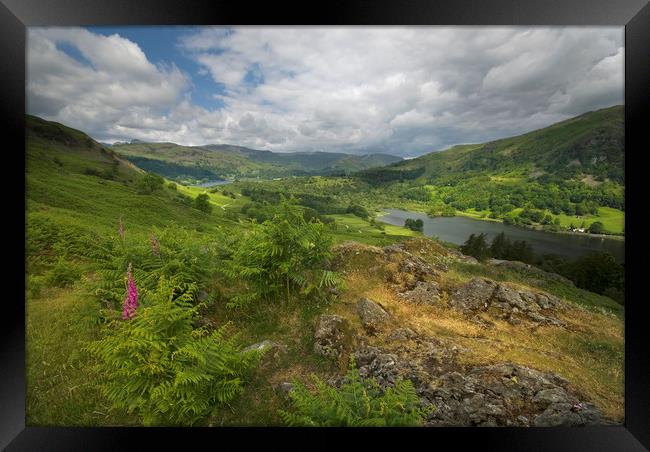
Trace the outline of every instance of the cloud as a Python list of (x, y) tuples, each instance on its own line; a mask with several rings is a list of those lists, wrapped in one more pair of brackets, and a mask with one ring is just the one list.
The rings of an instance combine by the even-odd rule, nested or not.
[[(178, 48), (199, 67), (196, 74), (182, 73), (173, 63), (167, 66), (153, 65), (137, 44), (116, 35), (105, 37), (80, 29), (30, 29), (28, 55), (28, 94), (30, 111), (80, 128), (101, 139), (137, 139), (173, 141), (184, 144), (228, 143), (280, 151), (309, 151), (386, 152), (411, 156), (461, 143), (480, 142), (521, 133), (588, 111), (623, 102), (623, 28), (601, 27), (268, 27), (206, 27), (190, 34), (179, 35)], [(191, 78), (206, 73), (213, 80), (214, 96), (224, 103), (221, 109), (209, 110), (195, 104), (190, 95)], [(62, 42), (76, 47), (86, 61), (72, 58), (56, 46)]]
[[(149, 122), (159, 122), (166, 112), (180, 101), (189, 83), (189, 78), (175, 66), (157, 66), (150, 63), (138, 45), (117, 35), (103, 36), (78, 28), (29, 29), (27, 56), (27, 96), (29, 112), (57, 120), (81, 129), (95, 136), (106, 137), (122, 126), (122, 122), (146, 117)], [(61, 49), (62, 44), (72, 46), (80, 53), (76, 59)]]

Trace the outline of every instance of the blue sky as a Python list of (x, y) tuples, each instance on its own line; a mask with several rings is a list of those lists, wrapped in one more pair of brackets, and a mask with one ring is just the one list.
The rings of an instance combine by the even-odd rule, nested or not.
[(226, 143), (277, 151), (385, 152), (408, 157), (462, 143), (480, 142), (523, 133), (588, 111), (623, 103), (623, 27), (164, 27), (155, 27), (29, 28), (27, 52), (27, 112), (83, 130), (98, 140), (110, 142), (136, 138), (145, 141), (169, 141), (189, 145)]
[(117, 34), (133, 42), (137, 43), (153, 64), (162, 64), (172, 62), (183, 71), (192, 76), (192, 85), (191, 90), (192, 98), (196, 104), (208, 109), (223, 108), (223, 102), (214, 98), (214, 94), (224, 94), (224, 85), (214, 81), (206, 71), (200, 71), (201, 67), (183, 51), (179, 44), (179, 39), (185, 36), (189, 36), (199, 31), (197, 27), (183, 27), (179, 26), (169, 27), (158, 26), (154, 27), (88, 27), (89, 31), (106, 36)]

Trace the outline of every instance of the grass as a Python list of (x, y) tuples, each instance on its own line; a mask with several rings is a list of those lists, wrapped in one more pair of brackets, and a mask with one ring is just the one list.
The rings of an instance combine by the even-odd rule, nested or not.
[[(459, 311), (447, 308), (444, 296), (442, 303), (425, 306), (405, 303), (384, 283), (383, 272), (360, 262), (346, 272), (346, 283), (349, 288), (340, 303), (333, 307), (336, 313), (346, 317), (357, 331), (362, 330), (354, 310), (354, 304), (361, 296), (380, 302), (393, 316), (395, 325), (409, 326), (417, 332), (465, 347), (466, 351), (461, 356), (461, 363), (467, 366), (481, 365), (509, 361), (544, 371), (557, 373), (570, 381), (571, 388), (583, 397), (596, 403), (606, 415), (619, 422), (624, 420), (624, 387), (623, 368), (624, 342), (623, 319), (618, 315), (605, 315), (597, 309), (593, 312), (582, 306), (597, 306), (596, 300), (580, 289), (568, 289), (562, 298), (575, 304), (566, 312), (557, 314), (568, 325), (567, 329), (555, 327), (543, 327), (533, 331), (493, 318), (494, 328), (485, 329), (470, 321)], [(497, 275), (486, 272), (480, 266), (459, 264), (443, 275), (440, 284), (444, 287), (454, 287), (474, 275), (467, 268), (477, 268), (476, 273), (499, 280), (543, 289), (553, 293), (550, 287), (543, 284), (534, 285), (523, 275), (505, 272)], [(383, 334), (371, 340), (371, 345), (391, 347)], [(601, 300), (605, 305), (614, 302)]]
[(27, 297), (26, 308), (26, 358), (27, 380), (26, 422), (28, 426), (89, 426), (112, 425), (137, 425), (136, 419), (123, 413), (113, 412), (95, 384), (99, 377), (94, 371), (87, 355), (83, 352), (83, 348), (87, 343), (95, 338), (96, 327), (93, 323), (93, 312), (96, 307), (76, 290), (52, 288), (46, 290), (40, 298)]
[(402, 239), (405, 237), (411, 237), (420, 235), (422, 234), (403, 227), (390, 225), (382, 223), (373, 224), (361, 218), (351, 214), (337, 214), (335, 215), (327, 215), (327, 217), (332, 218), (336, 221), (336, 229), (334, 232), (335, 243), (339, 243), (347, 241), (356, 241), (362, 243), (377, 245), (386, 245)]
[[(450, 270), (441, 274), (441, 285), (448, 289), (477, 275), (547, 291), (573, 304), (564, 319), (570, 330), (545, 326), (533, 332), (497, 321), (495, 330), (483, 330), (443, 303), (435, 306), (415, 306), (403, 303), (384, 281), (384, 277), (397, 269), (397, 262), (383, 263), (379, 257), (361, 251), (350, 253), (343, 265), (345, 285), (335, 303), (308, 301), (297, 295), (288, 302), (258, 303), (239, 309), (227, 309), (219, 296), (205, 316), (217, 326), (231, 320), (243, 346), (269, 339), (286, 344), (288, 353), (259, 367), (251, 376), (243, 394), (226, 407), (215, 409), (204, 425), (281, 425), (276, 409), (285, 407), (286, 401), (275, 388), (281, 383), (295, 378), (305, 383), (312, 372), (326, 379), (346, 369), (346, 355), (336, 364), (313, 354), (313, 330), (316, 317), (323, 312), (340, 314), (350, 321), (353, 331), (362, 332), (354, 304), (362, 296), (382, 302), (402, 327), (408, 325), (422, 333), (451, 340), (471, 350), (462, 357), (470, 365), (508, 360), (561, 374), (614, 419), (623, 419), (623, 307), (610, 299), (520, 270), (454, 263), (440, 244), (404, 227), (372, 223), (350, 214), (330, 215), (337, 227), (331, 230), (336, 243), (352, 241), (381, 246), (407, 240), (411, 250), (433, 264), (445, 263)], [(58, 265), (69, 265), (92, 278), (86, 252), (104, 238), (117, 235), (118, 220), (122, 217), (128, 237), (147, 241), (153, 228), (176, 224), (191, 232), (191, 237), (204, 238), (222, 230), (237, 232), (248, 224), (238, 215), (240, 207), (251, 200), (240, 194), (236, 183), (225, 189), (236, 193), (234, 199), (201, 187), (178, 186), (175, 191), (165, 186), (150, 195), (137, 194), (135, 183), (142, 174), (129, 163), (119, 161), (113, 179), (86, 174), (88, 167), (102, 173), (115, 167), (112, 155), (87, 144), (83, 135), (73, 134), (78, 145), (62, 145), (31, 137), (27, 145), (27, 234), (28, 292), (26, 299), (27, 365), (27, 425), (50, 426), (138, 425), (137, 417), (111, 410), (95, 383), (100, 379), (83, 347), (97, 337), (96, 302), (85, 294), (80, 283), (64, 288), (48, 287), (48, 277)], [(179, 192), (193, 198), (206, 191), (214, 208), (210, 215), (177, 201)], [(354, 183), (352, 179), (311, 178), (320, 191), (335, 191)], [(215, 293), (244, 290), (215, 276), (210, 284)], [(622, 218), (623, 212), (601, 208), (600, 215), (608, 218), (606, 229)], [(387, 345), (381, 334), (370, 342), (383, 346)], [(479, 217), (487, 212), (470, 211), (464, 214)]]
[(598, 210), (598, 215), (573, 216), (562, 214), (553, 216), (559, 218), (561, 226), (568, 227), (572, 224), (576, 227), (581, 227), (583, 221), (587, 229), (593, 222), (598, 221), (602, 222), (606, 231), (618, 234), (623, 233), (625, 222), (625, 213), (620, 210), (608, 207), (600, 207)]

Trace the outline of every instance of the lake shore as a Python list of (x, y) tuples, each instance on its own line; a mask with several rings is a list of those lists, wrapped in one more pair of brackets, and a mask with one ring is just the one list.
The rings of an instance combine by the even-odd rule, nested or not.
[(427, 236), (436, 237), (441, 240), (459, 245), (463, 244), (471, 234), (487, 233), (487, 239), (491, 240), (503, 231), (511, 240), (525, 241), (532, 245), (537, 254), (556, 254), (571, 259), (586, 255), (592, 252), (608, 252), (621, 262), (625, 260), (624, 237), (568, 232), (553, 233), (544, 230), (505, 224), (501, 221), (481, 221), (470, 216), (438, 217), (430, 217), (422, 212), (399, 209), (385, 209), (383, 215), (379, 215), (376, 219), (381, 222), (397, 226), (402, 226), (407, 218), (419, 219), (423, 221), (423, 234)]
[[(560, 230), (554, 231), (545, 229), (540, 225), (527, 225), (515, 224), (507, 226), (519, 227), (519, 228), (525, 229), (554, 234), (571, 235), (585, 237), (603, 238), (621, 241), (625, 241), (625, 235), (615, 234), (596, 234), (576, 232), (565, 230)], [(503, 220), (494, 218), (484, 217), (471, 213), (457, 210), (454, 216), (467, 218), (494, 223), (498, 223), (505, 224)], [(414, 208), (413, 212), (425, 215), (430, 218), (451, 218), (453, 217), (437, 216), (431, 216), (422, 210), (415, 210)], [(379, 220), (383, 213), (385, 214), (386, 209), (396, 209), (403, 210), (399, 207), (390, 206), (382, 208), (377, 218)]]

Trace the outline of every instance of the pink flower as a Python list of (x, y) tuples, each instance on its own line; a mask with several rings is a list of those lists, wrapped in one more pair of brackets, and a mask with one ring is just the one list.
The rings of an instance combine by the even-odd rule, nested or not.
[(126, 320), (132, 318), (135, 314), (137, 308), (138, 302), (138, 293), (133, 276), (132, 271), (132, 266), (130, 262), (127, 272), (128, 284), (127, 293), (124, 300), (123, 305), (123, 314), (122, 318)]

